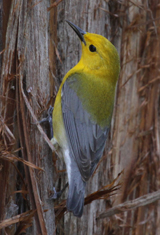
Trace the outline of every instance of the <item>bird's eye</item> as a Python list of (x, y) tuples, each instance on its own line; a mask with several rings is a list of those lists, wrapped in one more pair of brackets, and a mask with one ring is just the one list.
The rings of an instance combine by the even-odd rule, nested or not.
[(96, 51), (96, 47), (94, 45), (90, 45), (89, 48), (89, 49), (91, 52), (95, 52)]

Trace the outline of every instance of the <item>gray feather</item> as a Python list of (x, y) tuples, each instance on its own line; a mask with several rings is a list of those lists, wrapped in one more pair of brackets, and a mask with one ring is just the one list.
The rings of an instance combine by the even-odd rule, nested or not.
[(85, 191), (85, 187), (86, 183), (82, 180), (81, 175), (78, 169), (77, 164), (74, 160), (71, 163), (71, 180), (69, 184), (69, 189), (67, 201), (67, 210), (73, 212), (74, 215), (78, 217), (81, 217), (83, 212), (84, 201)]
[(83, 210), (85, 191), (85, 186), (86, 182), (90, 177), (93, 173), (103, 153), (108, 132), (109, 128), (108, 127), (102, 128), (95, 123), (90, 116), (90, 114), (84, 109), (81, 101), (77, 95), (76, 91), (74, 91), (73, 86), (77, 81), (76, 79), (77, 73), (67, 78), (67, 79), (62, 88), (62, 112), (64, 124), (69, 145), (69, 153), (71, 160), (71, 175), (69, 185), (69, 192), (67, 202), (67, 209), (73, 212), (75, 216), (81, 217)]
[(76, 162), (77, 164), (83, 180), (86, 181), (89, 179), (100, 159), (103, 153), (108, 132), (109, 128), (107, 127), (103, 129), (99, 126), (95, 124), (86, 110), (84, 110), (81, 100), (78, 97), (76, 93), (72, 88), (74, 83), (76, 83), (76, 78), (77, 74), (73, 74), (75, 75), (70, 76), (64, 84), (62, 90), (63, 95), (62, 96), (62, 110), (64, 123), (69, 144), (72, 157)]

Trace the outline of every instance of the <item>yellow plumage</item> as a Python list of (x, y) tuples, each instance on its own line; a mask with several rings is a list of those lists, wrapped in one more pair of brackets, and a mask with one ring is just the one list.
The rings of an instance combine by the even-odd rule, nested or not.
[(111, 120), (114, 102), (115, 90), (120, 68), (119, 63), (119, 57), (116, 49), (107, 39), (100, 35), (85, 32), (72, 23), (68, 21), (69, 25), (73, 28), (81, 40), (82, 50), (82, 55), (79, 63), (66, 74), (60, 86), (56, 99), (53, 112), (53, 125), (54, 137), (52, 140), (53, 143), (58, 145), (63, 155), (66, 165), (69, 182), (69, 192), (67, 202), (67, 209), (73, 212), (75, 216), (81, 216), (83, 211), (84, 197), (86, 181), (88, 180), (95, 169), (101, 156), (102, 156)]

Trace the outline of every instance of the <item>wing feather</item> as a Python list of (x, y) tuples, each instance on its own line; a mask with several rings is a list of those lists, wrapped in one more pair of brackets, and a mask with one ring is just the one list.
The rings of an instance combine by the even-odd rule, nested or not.
[(87, 181), (95, 169), (103, 153), (108, 132), (109, 128), (108, 127), (102, 128), (93, 121), (90, 115), (83, 107), (82, 103), (77, 94), (73, 89), (73, 83), (77, 82), (76, 78), (76, 74), (68, 78), (65, 82), (62, 88), (62, 107), (63, 119), (65, 127), (68, 140), (71, 157), (75, 160), (77, 164), (83, 180)]

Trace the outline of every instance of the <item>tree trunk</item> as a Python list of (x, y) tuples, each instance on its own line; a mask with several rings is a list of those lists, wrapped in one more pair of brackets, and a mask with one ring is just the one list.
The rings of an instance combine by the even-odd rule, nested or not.
[[(4, 220), (26, 212), (26, 220), (12, 225), (3, 227), (2, 234), (19, 234), (27, 228), (27, 234), (63, 234), (76, 235), (99, 234), (133, 235), (160, 234), (160, 214), (159, 202), (154, 202), (148, 206), (140, 207), (108, 218), (96, 220), (99, 214), (123, 202), (157, 191), (160, 187), (159, 177), (160, 137), (160, 87), (159, 83), (160, 77), (159, 73), (160, 59), (160, 2), (156, 0), (144, 1), (140, 0), (128, 1), (77, 0), (47, 1), (30, 1), (9, 0), (0, 2), (0, 25), (0, 36), (3, 40), (3, 45), (0, 44), (1, 78), (0, 82), (1, 98), (1, 133), (0, 182), (1, 193), (0, 198), (0, 220)], [(58, 159), (56, 165), (49, 146), (49, 142), (37, 123), (34, 114), (39, 120), (45, 116), (50, 104), (53, 104), (56, 92), (64, 76), (80, 59), (80, 43), (78, 37), (66, 23), (65, 19), (69, 20), (88, 32), (101, 34), (109, 39), (116, 47), (119, 53), (121, 61), (121, 71), (117, 88), (116, 99), (110, 134), (107, 142), (104, 156), (96, 172), (87, 184), (86, 196), (111, 183), (122, 170), (123, 172), (120, 179), (121, 187), (115, 194), (106, 199), (96, 200), (85, 206), (82, 218), (78, 219), (70, 213), (65, 213), (62, 219), (55, 224), (54, 205), (59, 203), (48, 199), (53, 186), (62, 188), (67, 180), (64, 163)], [(49, 127), (42, 124), (49, 137)], [(15, 162), (15, 156), (21, 158), (23, 162)], [(34, 164), (27, 167), (25, 160)], [(67, 191), (61, 198), (67, 198)], [(36, 169), (36, 166), (44, 170)], [(57, 169), (61, 171), (57, 175)]]
[[(5, 49), (3, 53), (3, 61), (1, 73), (2, 107), (3, 143), (3, 155), (1, 177), (2, 202), (1, 211), (1, 219), (5, 219), (18, 213), (19, 214), (30, 209), (36, 211), (33, 225), (30, 230), (30, 234), (53, 234), (55, 227), (54, 206), (53, 201), (48, 200), (49, 192), (52, 188), (56, 176), (52, 159), (52, 153), (37, 129), (37, 125), (34, 120), (29, 109), (29, 105), (38, 119), (42, 118), (51, 98), (50, 91), (50, 78), (49, 65), (54, 53), (53, 46), (51, 42), (54, 38), (53, 29), (53, 16), (47, 10), (50, 5), (50, 1), (42, 1), (38, 3), (37, 1), (23, 1), (13, 0), (11, 6), (9, 19), (7, 25), (7, 31), (5, 41)], [(16, 166), (13, 160), (14, 151), (19, 147), (21, 148), (16, 155), (23, 158), (22, 159), (34, 164), (33, 168), (19, 163)], [(15, 228), (9, 227), (5, 230), (10, 234), (18, 234), (19, 231), (25, 228), (24, 221)], [(14, 135), (13, 139), (9, 134), (5, 125), (11, 129), (9, 129)], [(22, 193), (18, 194), (15, 195), (14, 191), (22, 190)], [(7, 157), (10, 157), (13, 164), (8, 163)], [(30, 213), (26, 219), (29, 227), (30, 221), (29, 219)], [(35, 166), (42, 168), (42, 170), (35, 170)], [(6, 12), (3, 12), (5, 18)], [(27, 194), (23, 193), (24, 190)], [(52, 16), (52, 20), (49, 18)], [(52, 73), (56, 72), (52, 70)]]

